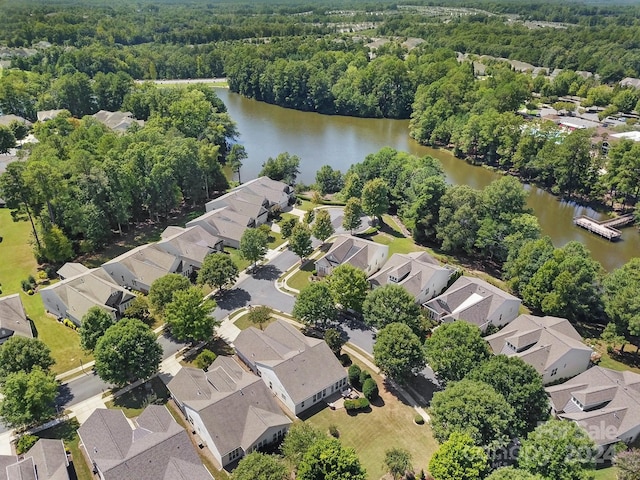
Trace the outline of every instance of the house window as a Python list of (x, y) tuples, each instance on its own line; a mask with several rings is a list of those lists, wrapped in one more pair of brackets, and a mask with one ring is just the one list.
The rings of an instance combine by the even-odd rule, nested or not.
[(322, 397), (325, 397), (326, 395), (326, 390), (325, 388), (322, 392)]
[(555, 376), (557, 374), (558, 368), (553, 368), (555, 369), (552, 369), (550, 376)]
[(271, 380), (269, 383), (269, 388), (272, 389), (273, 389)]
[(301, 404), (301, 407), (304, 408), (305, 404), (304, 400)]

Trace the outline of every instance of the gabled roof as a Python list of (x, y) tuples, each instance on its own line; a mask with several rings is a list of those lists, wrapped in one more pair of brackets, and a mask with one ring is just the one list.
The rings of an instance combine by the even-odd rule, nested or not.
[(305, 336), (290, 324), (282, 320), (276, 320), (263, 331), (251, 327), (242, 331), (234, 341), (235, 348), (245, 359), (252, 359), (257, 366), (261, 365), (270, 368), (275, 372), (291, 399), (297, 404), (313, 395), (327, 386), (344, 378), (345, 372), (333, 353), (324, 341)]
[(481, 327), (486, 323), (488, 317), (502, 305), (506, 300), (513, 300), (520, 302), (521, 300), (481, 279), (474, 277), (462, 276), (457, 280), (441, 295), (428, 301), (424, 305), (438, 314), (444, 319), (456, 320), (461, 319)]
[(325, 256), (316, 262), (317, 267), (325, 266), (331, 268), (348, 263), (359, 269), (364, 270), (368, 268), (378, 252), (382, 250), (388, 251), (388, 246), (349, 235), (340, 235), (335, 238), (332, 246)]
[(591, 355), (592, 349), (583, 343), (581, 337), (569, 321), (563, 318), (547, 316), (541, 317), (524, 314), (518, 317), (495, 334), (484, 337), (496, 354), (514, 355), (519, 357), (524, 361), (532, 366), (541, 374), (566, 354), (572, 351), (581, 351)]
[(144, 125), (144, 121), (135, 119), (132, 113), (119, 111), (112, 112), (104, 110), (101, 110), (93, 115), (95, 119), (109, 128), (116, 131), (125, 131), (133, 124)]
[(182, 368), (168, 384), (168, 388), (179, 402), (198, 412), (217, 449), (223, 456), (240, 447), (246, 452), (270, 427), (290, 426), (291, 422), (281, 411), (271, 392), (258, 376), (246, 371), (230, 357), (218, 356), (207, 372), (192, 368)]
[(0, 338), (8, 337), (15, 334), (30, 338), (34, 338), (30, 322), (27, 318), (19, 294), (8, 295), (0, 298)]
[(640, 426), (640, 375), (629, 371), (616, 371), (597, 366), (591, 368), (562, 384), (545, 388), (552, 404), (559, 417), (576, 422), (583, 427), (594, 441), (600, 445), (604, 445), (627, 439), (629, 432), (634, 431)]
[(0, 456), (0, 480), (69, 480), (69, 476), (67, 470), (68, 464), (66, 452), (63, 444), (61, 440), (39, 439), (30, 450), (26, 453), (22, 459), (16, 456)]
[[(89, 457), (97, 466), (106, 480), (120, 480), (124, 479), (151, 480), (170, 478), (190, 480), (211, 480), (211, 476), (201, 463), (185, 430), (173, 420), (166, 407), (153, 405), (148, 407), (137, 419), (135, 424), (131, 424), (120, 410), (96, 409), (78, 431), (83, 445)], [(171, 476), (166, 475), (170, 470)]]
[(37, 120), (40, 121), (45, 121), (54, 119), (64, 110), (60, 109), (56, 109), (58, 110), (50, 110), (38, 111), (37, 114)]
[(125, 266), (144, 284), (150, 285), (157, 279), (171, 273), (179, 272), (181, 267), (181, 260), (177, 257), (163, 250), (154, 244), (146, 244), (128, 251), (121, 255), (105, 263), (104, 265), (119, 263)]
[[(440, 266), (434, 258), (426, 252), (413, 252), (408, 254), (402, 254), (396, 253), (392, 255), (379, 272), (370, 277), (369, 281), (375, 286), (383, 286), (389, 283), (394, 283), (402, 286), (416, 298), (430, 282), (434, 274), (438, 272), (445, 271), (449, 274), (450, 270)], [(389, 277), (393, 277), (399, 281), (392, 282)]]
[(233, 211), (230, 207), (226, 206), (208, 212), (187, 223), (187, 227), (197, 225), (200, 221), (209, 226), (208, 230), (217, 236), (238, 241), (240, 240), (245, 230), (252, 224), (254, 219), (251, 217), (243, 215)]
[(232, 191), (221, 196), (209, 202), (208, 205), (214, 208), (220, 208), (226, 206), (241, 214), (255, 219), (268, 212), (264, 205), (270, 204), (265, 197), (260, 195), (256, 195), (245, 189), (242, 190)]
[(233, 189), (232, 192), (241, 191), (250, 192), (258, 196), (266, 198), (269, 202), (270, 205), (279, 204), (288, 201), (289, 197), (293, 190), (290, 186), (283, 182), (273, 180), (266, 176), (262, 176), (247, 182)]
[(7, 126), (8, 126), (13, 122), (23, 123), (28, 126), (31, 126), (32, 124), (33, 123), (23, 117), (11, 114), (6, 114), (8, 115), (0, 115), (0, 125)]
[(161, 237), (162, 239), (157, 243), (157, 247), (165, 251), (177, 251), (181, 257), (196, 263), (203, 263), (206, 256), (214, 252), (223, 240), (211, 234), (199, 225), (187, 228), (173, 227), (168, 227), (163, 233)]
[(80, 263), (72, 262), (67, 262), (56, 272), (60, 277), (64, 279), (76, 276), (89, 271), (87, 267)]

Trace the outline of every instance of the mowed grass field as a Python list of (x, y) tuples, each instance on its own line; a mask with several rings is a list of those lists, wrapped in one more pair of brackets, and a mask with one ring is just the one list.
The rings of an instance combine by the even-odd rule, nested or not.
[(0, 236), (2, 240), (0, 244), (0, 282), (3, 296), (15, 293), (19, 293), (27, 314), (34, 324), (38, 338), (48, 345), (56, 362), (53, 368), (54, 373), (60, 373), (80, 366), (80, 362), (85, 363), (93, 358), (85, 353), (80, 349), (79, 336), (76, 332), (58, 322), (53, 318), (45, 314), (43, 303), (39, 294), (29, 296), (21, 290), (21, 281), (25, 279), (30, 275), (36, 276), (37, 266), (31, 245), (32, 233), (30, 223), (26, 221), (13, 222), (9, 209), (1, 208), (0, 213)]

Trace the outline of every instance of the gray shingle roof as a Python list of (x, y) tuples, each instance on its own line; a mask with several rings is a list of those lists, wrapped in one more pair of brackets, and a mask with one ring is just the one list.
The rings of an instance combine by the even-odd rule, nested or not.
[(19, 294), (8, 295), (0, 298), (0, 339), (7, 338), (15, 334), (29, 338), (33, 338), (32, 328), (29, 320), (27, 318)]
[(402, 286), (416, 298), (427, 284), (428, 285), (434, 273), (439, 270), (447, 270), (440, 266), (435, 259), (425, 252), (414, 252), (407, 254), (393, 254), (378, 273), (374, 274), (369, 280), (374, 286), (383, 286), (389, 283), (389, 276), (392, 276), (399, 280), (397, 284)]
[(379, 244), (374, 242), (349, 235), (338, 235), (334, 241), (332, 246), (325, 256), (316, 262), (317, 268), (323, 266), (331, 268), (347, 263), (365, 271), (378, 251), (382, 249), (388, 251), (388, 246)]
[(61, 440), (39, 439), (34, 445), (24, 456), (21, 460), (16, 456), (0, 456), (0, 480), (69, 480), (67, 455)]

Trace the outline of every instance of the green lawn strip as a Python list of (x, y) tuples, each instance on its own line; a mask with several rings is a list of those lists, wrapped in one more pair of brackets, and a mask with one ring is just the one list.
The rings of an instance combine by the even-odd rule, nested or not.
[[(249, 320), (249, 315), (247, 314), (241, 316), (233, 322), (240, 330), (244, 330), (250, 327), (260, 328), (260, 326), (254, 323)], [(276, 320), (276, 318), (272, 316), (268, 321), (262, 324), (263, 329)]]
[(169, 392), (160, 378), (154, 377), (145, 383), (107, 402), (106, 406), (111, 409), (121, 409), (128, 418), (133, 418), (139, 416), (148, 405), (155, 404), (165, 404), (170, 397)]
[(318, 205), (314, 203), (309, 200), (303, 199), (300, 205), (295, 205), (295, 208), (300, 209), (298, 210), (308, 211), (312, 210), (318, 206)]
[[(406, 449), (411, 453), (414, 470), (418, 472), (423, 468), (426, 473), (428, 462), (438, 446), (429, 425), (418, 425), (414, 424), (415, 410), (391, 393), (386, 391), (380, 377), (369, 370), (379, 386), (384, 405), (379, 407), (375, 401), (370, 412), (348, 415), (344, 409), (334, 410), (326, 408), (309, 418), (308, 422), (326, 432), (331, 424), (337, 426), (342, 444), (354, 448), (363, 465), (367, 469), (368, 478), (381, 478), (386, 472), (383, 461), (386, 450), (393, 447)], [(356, 359), (353, 363), (360, 363)]]
[(299, 222), (300, 218), (300, 217), (291, 213), (281, 213), (280, 216), (280, 220), (277, 222), (276, 223), (280, 224), (285, 220), (291, 219), (292, 218)]
[(311, 261), (305, 263), (298, 271), (287, 280), (287, 286), (293, 289), (301, 290), (309, 284), (310, 278), (312, 274), (315, 269), (315, 261)]
[(84, 353), (80, 347), (79, 337), (77, 333), (45, 314), (43, 303), (39, 294), (29, 296), (21, 290), (21, 280), (26, 279), (30, 275), (36, 276), (37, 266), (30, 243), (32, 235), (30, 225), (28, 221), (13, 222), (9, 209), (0, 209), (0, 236), (4, 237), (0, 245), (0, 282), (3, 296), (15, 293), (19, 293), (27, 314), (33, 322), (38, 338), (48, 345), (56, 362), (52, 370), (57, 374), (79, 366), (81, 361), (85, 363), (91, 360), (91, 356)]
[(277, 232), (271, 231), (269, 235), (269, 241), (268, 248), (271, 249), (275, 249), (282, 245), (282, 244), (287, 240), (283, 238), (281, 233)]
[(71, 419), (54, 427), (39, 432), (35, 434), (38, 438), (55, 439), (61, 439), (72, 456), (74, 469), (78, 480), (91, 480), (94, 478), (90, 469), (86, 461), (81, 448), (79, 444), (80, 440), (77, 431), (80, 426), (76, 419)]
[[(601, 357), (598, 365), (602, 367), (618, 371), (629, 371), (640, 374), (640, 368), (637, 366), (640, 361), (640, 356), (634, 353), (636, 348), (635, 346), (627, 344), (625, 348), (629, 350), (622, 353), (609, 353), (605, 344), (598, 339), (589, 338), (585, 340), (593, 349), (601, 355)], [(616, 352), (619, 352), (620, 345), (616, 345)], [(626, 360), (622, 362), (619, 358)], [(635, 361), (635, 365), (631, 363)]]
[(223, 249), (229, 254), (230, 254), (232, 259), (240, 271), (244, 270), (252, 263), (247, 260), (241, 257), (239, 250), (228, 246)]
[(615, 480), (618, 478), (617, 469), (616, 467), (607, 467), (609, 468), (604, 468), (596, 470), (594, 476), (594, 480)]

